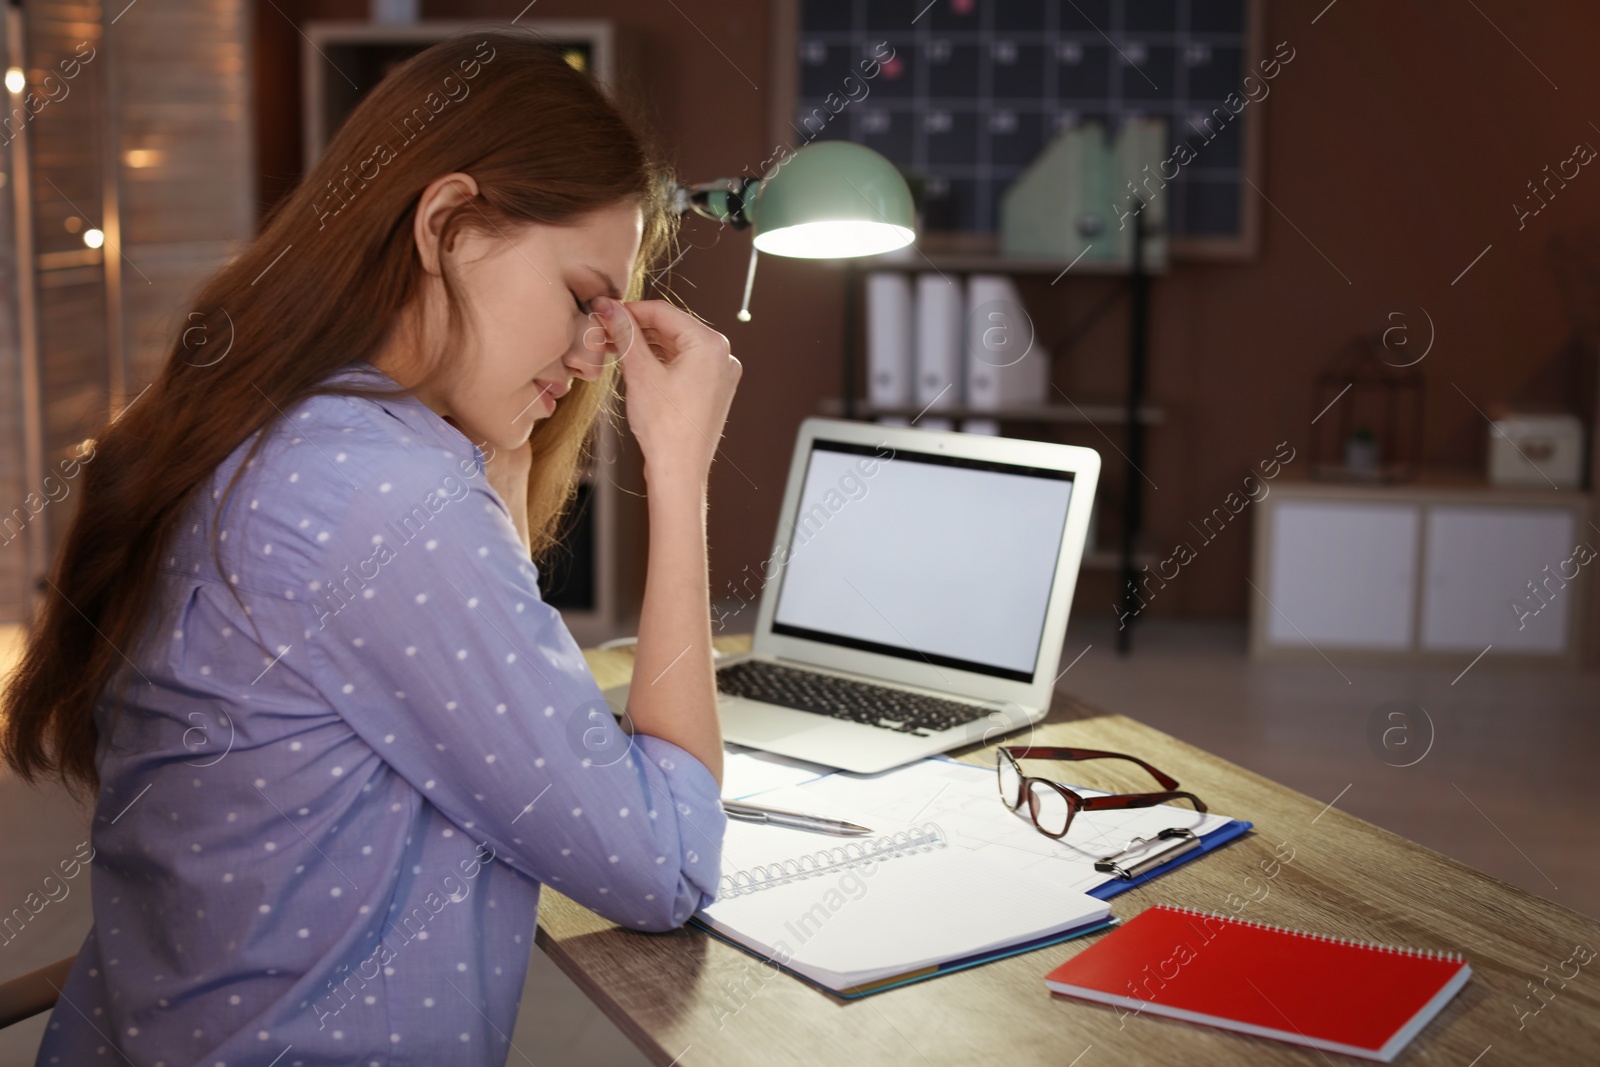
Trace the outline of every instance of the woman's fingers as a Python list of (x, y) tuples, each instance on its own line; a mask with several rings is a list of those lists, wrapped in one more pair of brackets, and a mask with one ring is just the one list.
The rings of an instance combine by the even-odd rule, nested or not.
[(670, 363), (677, 357), (677, 352), (671, 348), (657, 331), (645, 329), (641, 331), (645, 342), (653, 354), (664, 363)]
[(647, 470), (688, 472), (703, 482), (723, 426), (741, 368), (730, 352), (727, 338), (680, 309), (660, 300), (622, 304), (613, 300), (597, 300), (594, 306), (623, 352), (622, 364), (629, 424), (644, 453)]
[(665, 301), (659, 300), (634, 301), (627, 305), (628, 310), (640, 327), (647, 331), (654, 331), (663, 347), (676, 352), (691, 343), (706, 341), (708, 337), (718, 338), (726, 350), (727, 339), (682, 310)]
[(591, 315), (598, 320), (611, 347), (616, 351), (618, 359), (624, 361), (636, 342), (639, 331), (629, 310), (621, 302), (602, 297), (594, 302)]
[(664, 343), (659, 331), (641, 328), (632, 318), (627, 307), (615, 301), (607, 301), (604, 305), (597, 301), (595, 310), (590, 312), (590, 317), (599, 325), (591, 326), (585, 337), (585, 346), (606, 353), (614, 352), (616, 360), (626, 368), (628, 353), (637, 347), (654, 355), (657, 361), (670, 363), (676, 354)]
[(610, 344), (618, 353), (619, 360), (624, 360), (637, 344), (654, 354), (659, 361), (670, 364), (684, 351), (693, 348), (719, 347), (723, 353), (727, 353), (727, 339), (681, 310), (663, 301), (642, 301), (626, 304), (604, 297), (595, 301), (593, 315), (601, 321)]

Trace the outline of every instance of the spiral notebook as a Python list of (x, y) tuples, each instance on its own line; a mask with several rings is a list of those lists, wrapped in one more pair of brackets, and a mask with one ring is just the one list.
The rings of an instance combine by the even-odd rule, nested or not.
[(1472, 970), (1461, 955), (1347, 940), (1157, 904), (1048, 974), (1045, 981), (1052, 992), (1112, 1005), (1119, 1015), (1149, 1013), (1389, 1063), (1467, 982)]
[(1066, 877), (1024, 854), (1011, 863), (958, 847), (934, 824), (818, 849), (818, 835), (755, 824), (729, 823), (725, 854), (749, 854), (752, 846), (772, 849), (770, 861), (725, 875), (717, 900), (694, 916), (697, 924), (799, 977), (849, 999), (972, 966), (1109, 926), (1109, 905), (1073, 888)]

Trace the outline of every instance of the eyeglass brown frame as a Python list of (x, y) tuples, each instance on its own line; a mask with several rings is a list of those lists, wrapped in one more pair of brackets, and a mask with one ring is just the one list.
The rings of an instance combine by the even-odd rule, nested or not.
[[(1174, 800), (1185, 800), (1192, 803), (1197, 811), (1203, 813), (1208, 810), (1204, 802), (1192, 793), (1178, 790), (1179, 782), (1138, 757), (1120, 753), (1066, 747), (1002, 746), (996, 749), (997, 772), (1009, 761), (1018, 778), (1017, 794), (1013, 799), (1001, 791), (1001, 799), (1011, 811), (1018, 811), (1027, 799), (1031, 822), (1040, 833), (1058, 840), (1066, 837), (1079, 810), (1114, 810), (1154, 806)], [(1098, 759), (1122, 759), (1137, 764), (1151, 774), (1167, 791), (1159, 792), (1084, 797), (1062, 784), (1042, 777), (1025, 775), (1017, 764), (1020, 759), (1071, 761)], [(1038, 823), (1038, 804), (1029, 786), (1034, 782), (1050, 787), (1063, 797), (1068, 809), (1066, 824), (1060, 833), (1052, 833)], [(997, 789), (1002, 775), (997, 773)]]

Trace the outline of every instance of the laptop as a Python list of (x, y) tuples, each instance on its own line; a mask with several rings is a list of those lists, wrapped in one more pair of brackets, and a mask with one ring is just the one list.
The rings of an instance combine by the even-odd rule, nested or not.
[[(745, 595), (759, 600), (751, 651), (717, 663), (718, 705), (724, 738), (735, 744), (857, 773), (879, 772), (937, 753), (996, 738), (1041, 720), (1048, 711), (1100, 468), (1099, 453), (1086, 447), (813, 418), (800, 427), (771, 554), (760, 566), (746, 569)], [(626, 705), (626, 686), (606, 691), (607, 702), (618, 712)]]

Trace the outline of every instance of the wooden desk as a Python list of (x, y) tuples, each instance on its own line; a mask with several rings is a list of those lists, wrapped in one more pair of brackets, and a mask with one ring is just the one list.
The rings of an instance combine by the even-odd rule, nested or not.
[[(1180, 779), (1219, 812), (1253, 821), (1255, 833), (1112, 900), (1113, 913), (1126, 919), (1158, 901), (1361, 940), (1463, 952), (1474, 970), (1468, 984), (1396, 1060), (1398, 1064), (1497, 1067), (1507, 1064), (1600, 1064), (1600, 958), (1537, 1000), (1527, 985), (1555, 972), (1579, 944), (1600, 951), (1600, 923), (1502, 882), (1122, 716), (1104, 715), (1060, 696), (1048, 721), (1036, 730), (1037, 741), (1137, 753)], [(760, 965), (756, 959), (693, 928), (651, 935), (621, 929), (547, 887), (542, 892), (537, 943), (653, 1061), (661, 1065), (746, 1064), (1046, 1064), (1317, 1065), (1364, 1061), (1153, 1017), (1120, 1017), (1108, 1008), (1050, 995), (1043, 974), (1092, 943), (1092, 936), (848, 1003)], [(625, 681), (632, 662), (628, 652), (598, 652), (589, 659), (604, 687)], [(1260, 867), (1282, 842), (1295, 852), (1270, 880)], [(979, 747), (961, 756), (991, 766), (992, 754)]]

